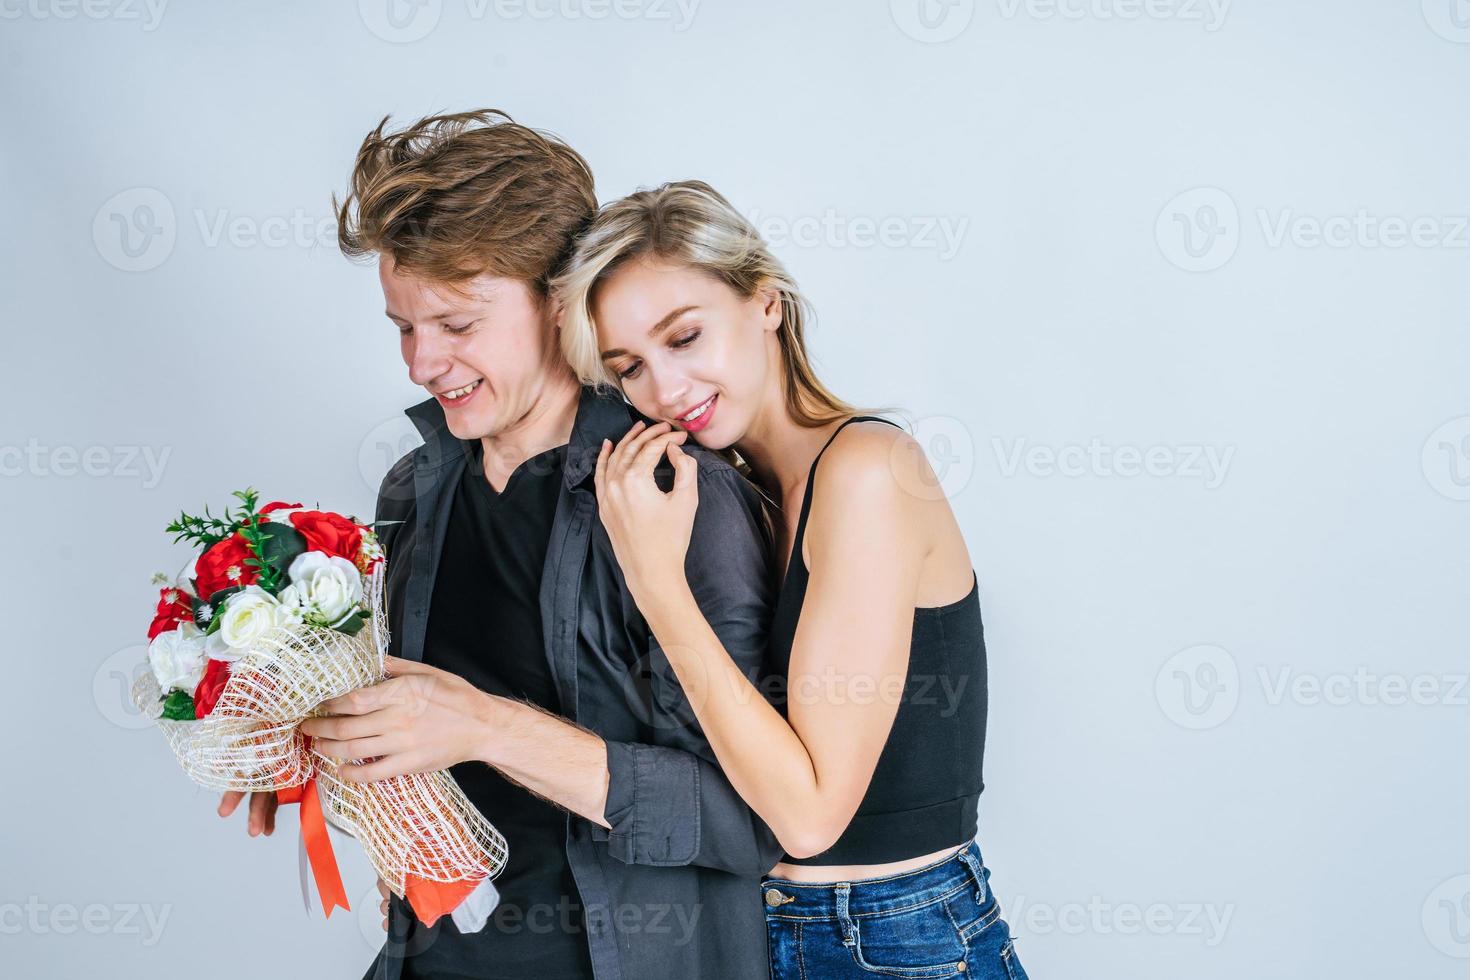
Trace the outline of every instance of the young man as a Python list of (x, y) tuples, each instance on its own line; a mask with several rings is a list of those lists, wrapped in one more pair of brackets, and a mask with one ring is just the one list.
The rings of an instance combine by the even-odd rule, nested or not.
[[(548, 284), (597, 206), (589, 168), (570, 147), (490, 111), (426, 118), (398, 132), (385, 134), (386, 118), (363, 142), (339, 217), (343, 253), (377, 256), (388, 318), (398, 327), (410, 378), (434, 396), (407, 411), (426, 443), (397, 462), (381, 484), (376, 516), (388, 557), (387, 601), (392, 640), (389, 680), (328, 704), (335, 716), (302, 723), (329, 756), (376, 760), (354, 769), (359, 781), (445, 767), (508, 841), (509, 862), (497, 881), (502, 904), (481, 932), (462, 936), (447, 916), (426, 930), (397, 896), (389, 901), (389, 938), (366, 978), (429, 977), (642, 980), (650, 978), (766, 978), (768, 973), (759, 877), (779, 860), (781, 847), (723, 777), (666, 660), (633, 603), (597, 514), (592, 472), (603, 439), (618, 440), (639, 417), (618, 395), (579, 386), (560, 355)], [(699, 507), (686, 563), (700, 604), (743, 672), (760, 674), (771, 603), (767, 536), (756, 493), (727, 462), (690, 444), (698, 460)], [(251, 834), (274, 822), (274, 798), (251, 800)]]

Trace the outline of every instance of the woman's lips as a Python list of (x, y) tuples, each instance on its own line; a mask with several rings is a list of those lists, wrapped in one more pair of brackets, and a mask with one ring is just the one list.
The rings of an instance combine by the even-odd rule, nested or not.
[(694, 419), (677, 423), (681, 428), (692, 434), (699, 432), (709, 425), (717, 406), (718, 395), (714, 395), (706, 402), (707, 406), (701, 415)]

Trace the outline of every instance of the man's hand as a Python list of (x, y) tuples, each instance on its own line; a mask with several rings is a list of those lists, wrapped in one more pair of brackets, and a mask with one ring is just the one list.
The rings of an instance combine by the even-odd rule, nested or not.
[(299, 725), (302, 732), (314, 738), (313, 749), (336, 760), (376, 760), (338, 768), (338, 777), (347, 782), (372, 782), (408, 773), (435, 771), (479, 757), (493, 711), (493, 697), (459, 676), (418, 662), (390, 656), (384, 658), (389, 679), (321, 703), (330, 716), (308, 718)]
[[(274, 791), (250, 793), (251, 799), (248, 810), (247, 832), (253, 837), (263, 833), (268, 836), (272, 834), (275, 828), (275, 818), (278, 807), (277, 795)], [(217, 812), (222, 818), (230, 816), (238, 806), (245, 793), (238, 791), (225, 791), (222, 796)]]

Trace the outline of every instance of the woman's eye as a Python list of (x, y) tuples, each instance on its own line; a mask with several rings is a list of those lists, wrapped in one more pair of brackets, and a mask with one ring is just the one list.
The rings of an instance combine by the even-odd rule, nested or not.
[(677, 339), (670, 344), (675, 348), (683, 348), (688, 346), (698, 339), (702, 331), (696, 330)]
[(639, 372), (642, 366), (641, 362), (635, 362), (633, 365), (620, 371), (618, 375), (620, 379), (625, 381), (634, 378)]

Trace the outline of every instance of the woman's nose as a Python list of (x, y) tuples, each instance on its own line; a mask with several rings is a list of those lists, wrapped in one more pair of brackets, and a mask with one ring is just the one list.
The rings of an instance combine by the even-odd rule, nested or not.
[(670, 417), (679, 410), (686, 407), (684, 403), (687, 399), (691, 387), (687, 379), (681, 375), (667, 374), (662, 376), (655, 375), (655, 387), (658, 404), (664, 417)]

